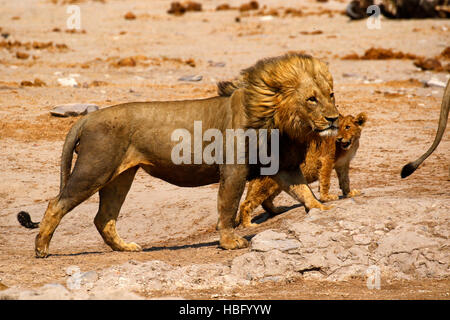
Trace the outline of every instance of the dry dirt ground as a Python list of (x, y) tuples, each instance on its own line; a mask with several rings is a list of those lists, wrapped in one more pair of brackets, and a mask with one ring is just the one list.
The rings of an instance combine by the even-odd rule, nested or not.
[[(102, 107), (130, 101), (171, 100), (209, 97), (215, 95), (217, 80), (234, 78), (239, 71), (261, 58), (282, 54), (288, 51), (304, 51), (327, 61), (334, 77), (336, 100), (343, 114), (366, 111), (369, 120), (361, 138), (361, 146), (350, 170), (352, 186), (362, 190), (363, 194), (353, 200), (338, 200), (333, 203), (336, 207), (328, 212), (314, 212), (315, 220), (323, 218), (322, 228), (355, 237), (359, 235), (372, 237), (369, 242), (350, 243), (348, 247), (371, 251), (370, 244), (381, 245), (393, 232), (421, 234), (431, 245), (423, 252), (420, 245), (410, 249), (418, 256), (410, 264), (414, 270), (404, 269), (405, 258), (383, 260), (380, 290), (368, 290), (363, 272), (348, 270), (335, 279), (325, 276), (306, 277), (303, 272), (287, 277), (279, 276), (268, 281), (249, 281), (235, 286), (187, 287), (162, 286), (158, 289), (132, 289), (135, 293), (148, 298), (173, 296), (186, 298), (271, 299), (450, 299), (449, 253), (450, 207), (450, 140), (447, 132), (435, 153), (409, 178), (401, 181), (399, 173), (402, 166), (426, 150), (434, 138), (443, 91), (442, 87), (424, 87), (421, 82), (435, 78), (446, 83), (449, 73), (418, 70), (410, 59), (370, 60), (346, 60), (341, 57), (354, 53), (361, 55), (370, 47), (390, 49), (428, 58), (439, 56), (450, 43), (450, 21), (433, 19), (396, 21), (381, 19), (381, 30), (369, 30), (365, 21), (350, 21), (341, 13), (346, 5), (342, 0), (320, 3), (313, 1), (260, 1), (260, 5), (279, 12), (278, 16), (267, 17), (254, 11), (241, 14), (238, 10), (216, 11), (215, 7), (225, 1), (203, 1), (203, 10), (178, 16), (168, 15), (169, 2), (138, 0), (75, 1), (81, 10), (81, 32), (66, 32), (67, 4), (62, 1), (0, 0), (0, 26), (1, 30), (0, 69), (0, 287), (37, 288), (49, 283), (67, 284), (67, 267), (76, 265), (83, 271), (103, 272), (131, 261), (135, 264), (159, 260), (175, 268), (214, 264), (230, 267), (240, 256), (256, 254), (252, 249), (225, 251), (218, 248), (218, 234), (215, 230), (217, 185), (194, 188), (179, 188), (139, 172), (123, 207), (118, 223), (118, 231), (126, 241), (137, 241), (145, 250), (139, 253), (114, 253), (104, 243), (92, 223), (98, 204), (98, 195), (94, 196), (66, 216), (53, 236), (48, 259), (34, 259), (34, 238), (37, 230), (28, 230), (17, 225), (16, 214), (21, 210), (29, 211), (36, 222), (41, 219), (49, 199), (59, 192), (59, 158), (65, 134), (76, 118), (53, 118), (48, 112), (58, 104), (77, 102), (95, 103)], [(301, 224), (309, 218), (304, 209), (285, 195), (279, 195), (276, 203), (289, 207), (286, 212), (271, 219), (265, 219), (264, 211), (258, 207), (254, 216), (260, 216), (258, 228), (237, 230), (249, 238), (268, 229), (292, 232), (291, 224)], [(59, 85), (58, 78), (73, 77), (78, 83), (77, 88)], [(198, 82), (180, 82), (179, 77), (199, 74), (204, 78)], [(119, 60), (133, 56), (136, 66), (120, 66)], [(288, 7), (302, 9), (301, 16), (283, 14)], [(45, 86), (27, 86), (21, 81), (33, 81), (37, 78), (44, 82)], [(124, 15), (131, 11), (137, 17), (133, 20), (124, 19)], [(332, 191), (338, 193), (337, 180), (333, 175)], [(348, 227), (339, 225), (340, 219), (357, 225)], [(433, 257), (420, 264), (420, 255)], [(244, 1), (228, 1), (236, 7)], [(443, 66), (450, 61), (440, 57)]]

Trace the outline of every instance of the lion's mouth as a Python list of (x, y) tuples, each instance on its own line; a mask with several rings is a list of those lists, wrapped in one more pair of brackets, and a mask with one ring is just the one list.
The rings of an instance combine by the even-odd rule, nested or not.
[(328, 127), (323, 129), (316, 128), (315, 131), (319, 133), (320, 136), (335, 136), (337, 134), (338, 130), (338, 128), (333, 125), (332, 125)]
[(351, 145), (352, 141), (351, 143), (351, 140), (347, 142), (341, 142), (341, 148), (345, 150), (349, 149)]

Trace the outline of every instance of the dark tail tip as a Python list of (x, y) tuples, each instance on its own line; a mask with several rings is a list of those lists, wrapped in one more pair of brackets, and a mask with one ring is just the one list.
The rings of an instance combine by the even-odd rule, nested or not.
[(26, 212), (24, 211), (20, 211), (17, 215), (18, 222), (24, 227), (27, 228), (31, 229), (38, 228), (39, 226), (39, 222), (32, 222), (30, 215)]
[(416, 169), (416, 167), (411, 163), (409, 163), (403, 167), (401, 171), (401, 178), (405, 178), (412, 174)]

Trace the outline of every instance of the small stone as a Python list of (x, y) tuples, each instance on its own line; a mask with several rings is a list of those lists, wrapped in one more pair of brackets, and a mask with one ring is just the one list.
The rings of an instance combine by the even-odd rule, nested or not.
[(94, 104), (76, 103), (69, 103), (71, 104), (66, 104), (57, 106), (53, 109), (50, 111), (51, 115), (60, 117), (64, 117), (75, 116), (84, 115), (98, 110), (99, 108), (98, 106)]
[(136, 19), (136, 15), (135, 14), (131, 12), (127, 12), (124, 16), (125, 19), (128, 20), (134, 20)]
[(216, 62), (209, 60), (208, 62), (210, 67), (225, 67), (226, 65), (226, 63), (224, 62)]
[(194, 82), (200, 81), (204, 78), (200, 75), (191, 75), (189, 76), (184, 76), (179, 78), (178, 81), (181, 81)]
[(134, 58), (130, 57), (125, 58), (121, 59), (117, 62), (117, 66), (122, 67), (123, 67), (127, 66), (132, 67), (136, 66), (136, 62)]
[(436, 78), (433, 78), (426, 82), (425, 82), (424, 86), (427, 87), (439, 87), (443, 88), (447, 85), (445, 83)]
[(27, 59), (29, 58), (29, 54), (27, 53), (22, 52), (18, 51), (17, 53), (16, 51), (16, 58), (21, 59)]
[(58, 78), (57, 82), (61, 85), (64, 86), (77, 87), (78, 85), (77, 81), (72, 77), (68, 77), (66, 78)]
[(353, 235), (353, 239), (355, 243), (355, 244), (360, 245), (367, 245), (371, 243), (371, 238), (363, 234)]

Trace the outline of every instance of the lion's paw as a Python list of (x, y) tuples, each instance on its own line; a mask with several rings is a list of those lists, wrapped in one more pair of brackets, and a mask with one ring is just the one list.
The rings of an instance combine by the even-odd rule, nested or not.
[(133, 242), (129, 242), (131, 243), (127, 243), (123, 248), (123, 251), (137, 252), (142, 251), (142, 250), (141, 246)]
[(324, 202), (337, 200), (340, 198), (337, 195), (329, 194), (325, 195), (321, 195), (320, 200)]
[(251, 223), (252, 222), (247, 223), (243, 222), (242, 225), (244, 228), (251, 228), (259, 226), (257, 225), (259, 224)]
[(361, 191), (356, 189), (352, 189), (354, 190), (351, 190), (347, 196), (348, 197), (350, 198), (351, 197), (359, 196), (361, 193)]
[(226, 230), (225, 230), (221, 232), (220, 239), (220, 247), (221, 247), (228, 250), (244, 248), (248, 247), (248, 241), (244, 238), (237, 235), (232, 231)]

